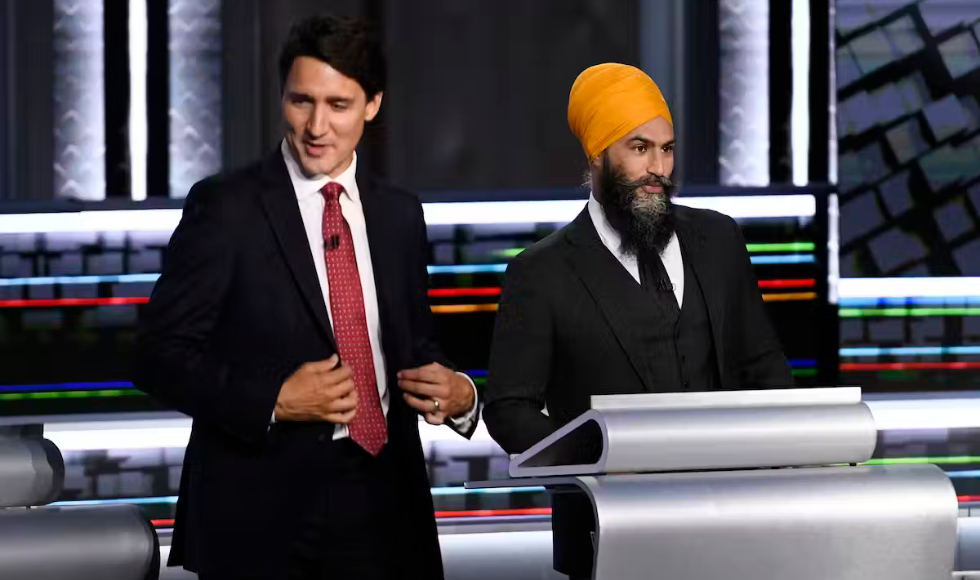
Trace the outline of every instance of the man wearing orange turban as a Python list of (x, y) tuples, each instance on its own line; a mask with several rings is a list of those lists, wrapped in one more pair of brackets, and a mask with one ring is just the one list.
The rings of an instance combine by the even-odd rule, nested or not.
[[(779, 388), (792, 386), (791, 372), (766, 313), (738, 225), (729, 217), (715, 212), (672, 205), (674, 134), (670, 111), (657, 85), (641, 69), (609, 62), (588, 68), (575, 80), (569, 96), (568, 123), (585, 151), (592, 191), (588, 204), (578, 217), (560, 231), (521, 253), (508, 267), (491, 351), (484, 418), (491, 435), (509, 453), (521, 453), (590, 408), (591, 395)], [(555, 495), (552, 505), (556, 569), (575, 578), (591, 577), (593, 547), (589, 530), (595, 530), (589, 503), (582, 497)], [(597, 440), (582, 437), (560, 451), (575, 463), (596, 450)]]

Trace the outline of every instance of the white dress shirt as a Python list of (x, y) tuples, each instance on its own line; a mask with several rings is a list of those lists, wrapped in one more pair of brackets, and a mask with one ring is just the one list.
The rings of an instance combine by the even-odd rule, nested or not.
[[(588, 210), (593, 224), (603, 244), (639, 284), (640, 280), (639, 266), (636, 256), (624, 253), (621, 248), (622, 244), (620, 235), (611, 225), (606, 218), (603, 208), (594, 196), (590, 195), (588, 203)], [(661, 255), (662, 262), (672, 284), (675, 297), (679, 308), (683, 306), (684, 284), (684, 270), (681, 250), (678, 238), (675, 231)]]
[[(298, 203), (322, 294), (330, 321), (333, 325), (322, 228), (323, 213), (325, 201), (321, 191), (329, 182), (335, 181), (344, 187), (344, 191), (339, 200), (342, 213), (350, 228), (364, 302), (369, 338), (382, 410), (386, 418), (390, 404), (390, 394), (387, 388), (386, 362), (382, 348), (380, 320), (377, 293), (364, 213), (356, 180), (357, 157), (355, 152), (351, 165), (335, 179), (325, 175), (309, 177), (304, 174), (284, 139), (281, 144), (281, 149)], [(465, 431), (476, 415), (478, 404), (474, 395), (474, 408), (464, 416), (453, 421), (458, 429)], [(333, 436), (335, 440), (349, 436), (347, 425), (337, 424)], [(473, 385), (472, 380), (464, 374), (459, 373)]]

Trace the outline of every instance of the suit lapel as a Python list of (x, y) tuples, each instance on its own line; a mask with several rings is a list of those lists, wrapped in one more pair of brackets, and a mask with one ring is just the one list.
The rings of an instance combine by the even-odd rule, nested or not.
[(704, 233), (693, 220), (689, 209), (682, 206), (675, 206), (676, 216), (676, 230), (682, 249), (683, 258), (697, 279), (708, 313), (713, 343), (718, 365), (719, 376), (723, 378), (724, 345), (722, 340), (725, 318), (725, 292), (732, 284), (718, 275), (719, 269), (711, 266), (710, 255), (706, 250)]
[[(397, 271), (395, 262), (397, 255), (393, 253), (395, 246), (386, 242), (385, 233), (390, 231), (391, 226), (388, 222), (388, 214), (385, 210), (384, 189), (378, 185), (374, 178), (365, 171), (361, 170), (359, 165), (356, 176), (359, 193), (364, 215), (378, 302), (380, 324), (383, 330), (381, 333), (383, 342), (392, 333), (383, 331), (389, 326), (391, 309), (391, 285), (388, 279)], [(385, 352), (391, 352), (389, 348)]]
[(586, 208), (565, 230), (566, 239), (576, 249), (568, 254), (569, 263), (595, 301), (621, 347), (626, 354), (637, 376), (648, 392), (654, 390), (651, 377), (644, 371), (646, 367), (640, 341), (634, 334), (635, 323), (626, 305), (632, 302), (630, 294), (639, 288), (635, 280), (601, 242)]
[(277, 149), (262, 162), (262, 177), (263, 185), (260, 196), (263, 209), (276, 238), (283, 256), (291, 271), (294, 279), (318, 323), (331, 345), (336, 345), (330, 322), (298, 204), (281, 152)]

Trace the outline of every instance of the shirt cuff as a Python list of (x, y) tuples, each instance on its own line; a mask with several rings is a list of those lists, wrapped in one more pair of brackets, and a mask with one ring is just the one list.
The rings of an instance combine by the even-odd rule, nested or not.
[(474, 420), (476, 419), (479, 408), (479, 399), (477, 390), (474, 381), (467, 375), (465, 373), (457, 372), (456, 374), (465, 378), (469, 383), (473, 389), (474, 394), (473, 407), (465, 414), (456, 418), (448, 418), (448, 420), (452, 422), (455, 427), (461, 431), (467, 431), (471, 426)]

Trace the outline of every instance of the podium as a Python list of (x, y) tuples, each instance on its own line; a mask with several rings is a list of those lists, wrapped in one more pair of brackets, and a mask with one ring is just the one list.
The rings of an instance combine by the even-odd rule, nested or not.
[(511, 461), (509, 481), (468, 483), (471, 488), (544, 486), (553, 491), (581, 490), (590, 500), (595, 518), (593, 579), (605, 580), (947, 580), (952, 577), (956, 547), (958, 506), (955, 492), (945, 473), (934, 465), (863, 466), (874, 451), (877, 434), (872, 416), (857, 388), (750, 391), (604, 396), (591, 399), (593, 408)]
[(159, 576), (160, 558), (158, 537), (149, 519), (134, 505), (62, 508), (49, 506), (62, 492), (65, 475), (65, 464), (60, 450), (49, 440), (38, 438), (0, 438), (0, 578), (7, 580), (156, 580)]

